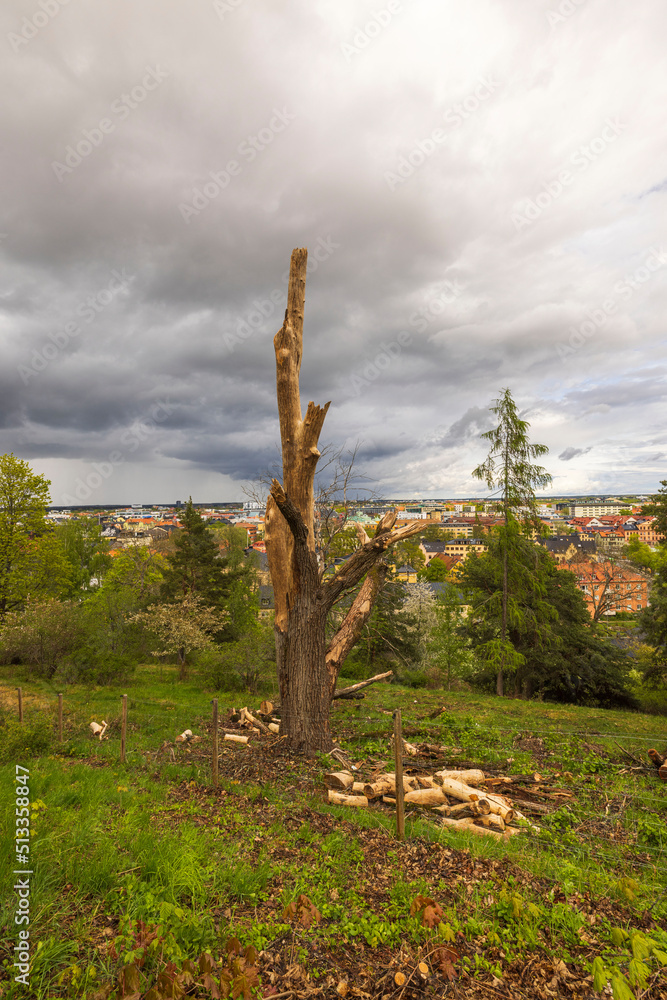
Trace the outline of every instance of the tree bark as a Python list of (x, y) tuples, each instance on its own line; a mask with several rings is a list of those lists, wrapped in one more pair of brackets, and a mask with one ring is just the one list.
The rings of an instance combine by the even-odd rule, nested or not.
[[(392, 531), (397, 515), (389, 512), (381, 521), (374, 538), (365, 542), (329, 581), (320, 580), (314, 532), (314, 477), (319, 455), (318, 442), (329, 403), (322, 407), (310, 402), (302, 418), (299, 384), (299, 377), (303, 348), (303, 327), (307, 250), (298, 248), (292, 252), (287, 307), (283, 324), (274, 339), (277, 377), (277, 396), (282, 447), (283, 485), (274, 479), (267, 502), (265, 525), (266, 549), (274, 592), (276, 655), (281, 704), (281, 735), (286, 736), (290, 748), (310, 753), (332, 749), (329, 721), (331, 704), (340, 667), (360, 636), (388, 571), (381, 559), (389, 545), (422, 529), (419, 523)], [(328, 613), (338, 597), (361, 582), (362, 586), (336, 635), (327, 646), (325, 629)]]

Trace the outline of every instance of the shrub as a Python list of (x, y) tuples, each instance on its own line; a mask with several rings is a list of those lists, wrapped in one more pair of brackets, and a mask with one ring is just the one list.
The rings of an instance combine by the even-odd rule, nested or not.
[(45, 754), (52, 744), (54, 737), (52, 718), (44, 712), (24, 716), (24, 722), (20, 723), (16, 715), (3, 712), (0, 716), (0, 763), (15, 763)]
[(51, 679), (58, 667), (80, 642), (83, 634), (83, 628), (79, 606), (74, 602), (62, 602), (52, 599), (27, 604), (24, 611), (7, 613), (0, 631), (0, 642), (4, 657), (19, 658), (21, 662), (30, 664), (32, 672)]
[(198, 651), (196, 658), (196, 664), (207, 687), (217, 691), (239, 691), (243, 689), (243, 684), (229, 657), (224, 655), (222, 651), (217, 647), (213, 649)]
[(58, 669), (58, 676), (68, 683), (78, 682), (102, 685), (109, 685), (126, 681), (136, 670), (136, 659), (126, 654), (116, 653), (108, 650), (91, 647), (83, 647), (72, 654), (67, 663)]

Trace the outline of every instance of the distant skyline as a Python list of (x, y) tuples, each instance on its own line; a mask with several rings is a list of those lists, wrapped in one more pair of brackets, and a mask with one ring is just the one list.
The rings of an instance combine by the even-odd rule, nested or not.
[(2, 346), (0, 452), (12, 451), (52, 481), (52, 503), (116, 504), (118, 497), (244, 498), (243, 488), (277, 460), (279, 440), (272, 338), (282, 322), (291, 249), (309, 248), (301, 403), (332, 401), (320, 440), (358, 450), (358, 467), (385, 496), (467, 497), (479, 488), (471, 473), (488, 451), (479, 435), (491, 426), (490, 405), (508, 386), (535, 442), (546, 444), (553, 489), (581, 496), (656, 492), (666, 471), (667, 147), (664, 140), (667, 10), (663, 0), (586, 0), (581, 2), (494, 0), (376, 0), (281, 0), (149, 0), (91, 4), (5, 0), (0, 12), (4, 200), (0, 210), (0, 342)]
[[(421, 502), (432, 503), (486, 502), (490, 498), (482, 496), (470, 496), (468, 497), (413, 498), (406, 497), (382, 498), (373, 502), (359, 501), (358, 506), (362, 507), (395, 503), (417, 503)], [(98, 508), (130, 508), (139, 504), (131, 502), (82, 505), (69, 505), (69, 509), (87, 510)], [(578, 495), (560, 496), (552, 495), (538, 495), (538, 500), (542, 502), (556, 502), (570, 500), (580, 500), (596, 499), (593, 495)], [(241, 503), (244, 501), (224, 500), (193, 501), (194, 506), (209, 507), (224, 506)], [(178, 501), (155, 501), (157, 502), (141, 504), (144, 509), (169, 508), (175, 508)], [(620, 499), (627, 497), (643, 500), (648, 495), (642, 494), (606, 494), (601, 497), (601, 501)], [(68, 505), (51, 504), (50, 509), (67, 508)], [(180, 501), (184, 506), (186, 501)]]

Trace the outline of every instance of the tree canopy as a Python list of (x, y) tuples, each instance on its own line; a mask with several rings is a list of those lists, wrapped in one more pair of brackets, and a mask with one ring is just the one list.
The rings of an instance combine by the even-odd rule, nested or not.
[[(506, 659), (505, 669), (512, 665), (514, 691), (528, 697), (538, 694), (549, 699), (605, 706), (634, 704), (626, 684), (631, 663), (627, 656), (604, 637), (593, 625), (583, 596), (572, 573), (559, 569), (547, 552), (517, 531), (512, 547), (512, 571), (506, 640), (515, 654)], [(503, 568), (503, 543), (498, 529), (490, 536), (488, 553), (468, 556), (461, 581), (470, 596), (471, 611), (463, 623), (463, 632), (467, 635), (481, 660), (494, 665), (501, 634), (502, 609), (500, 596)], [(483, 666), (479, 680), (485, 680)]]
[(0, 616), (21, 607), (29, 596), (55, 596), (67, 575), (67, 569), (61, 549), (53, 542), (53, 530), (45, 519), (50, 501), (50, 482), (44, 477), (33, 472), (29, 464), (13, 454), (0, 455)]

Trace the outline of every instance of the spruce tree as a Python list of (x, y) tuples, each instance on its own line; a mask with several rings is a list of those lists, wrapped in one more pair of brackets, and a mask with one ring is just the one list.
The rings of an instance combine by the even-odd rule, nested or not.
[(548, 453), (547, 446), (528, 443), (529, 423), (520, 419), (516, 406), (509, 389), (504, 389), (491, 410), (499, 419), (498, 426), (481, 435), (491, 443), (491, 449), (485, 461), (473, 471), (473, 477), (486, 482), (489, 489), (496, 489), (500, 491), (504, 523), (500, 533), (503, 547), (502, 576), (502, 596), (500, 636), (496, 643), (499, 655), (497, 673), (497, 695), (503, 695), (503, 665), (512, 661), (512, 650), (509, 645), (508, 628), (509, 593), (510, 589), (509, 570), (510, 556), (517, 537), (517, 528), (522, 521), (537, 524), (535, 489), (550, 485), (552, 478), (543, 467), (531, 464), (531, 460)]
[(233, 584), (239, 576), (239, 572), (228, 571), (228, 560), (220, 555), (219, 547), (202, 517), (194, 507), (190, 497), (184, 512), (180, 516), (183, 527), (175, 539), (175, 552), (168, 556), (160, 595), (163, 600), (170, 601), (182, 600), (192, 594), (201, 599), (206, 606), (218, 609), (223, 607)]

